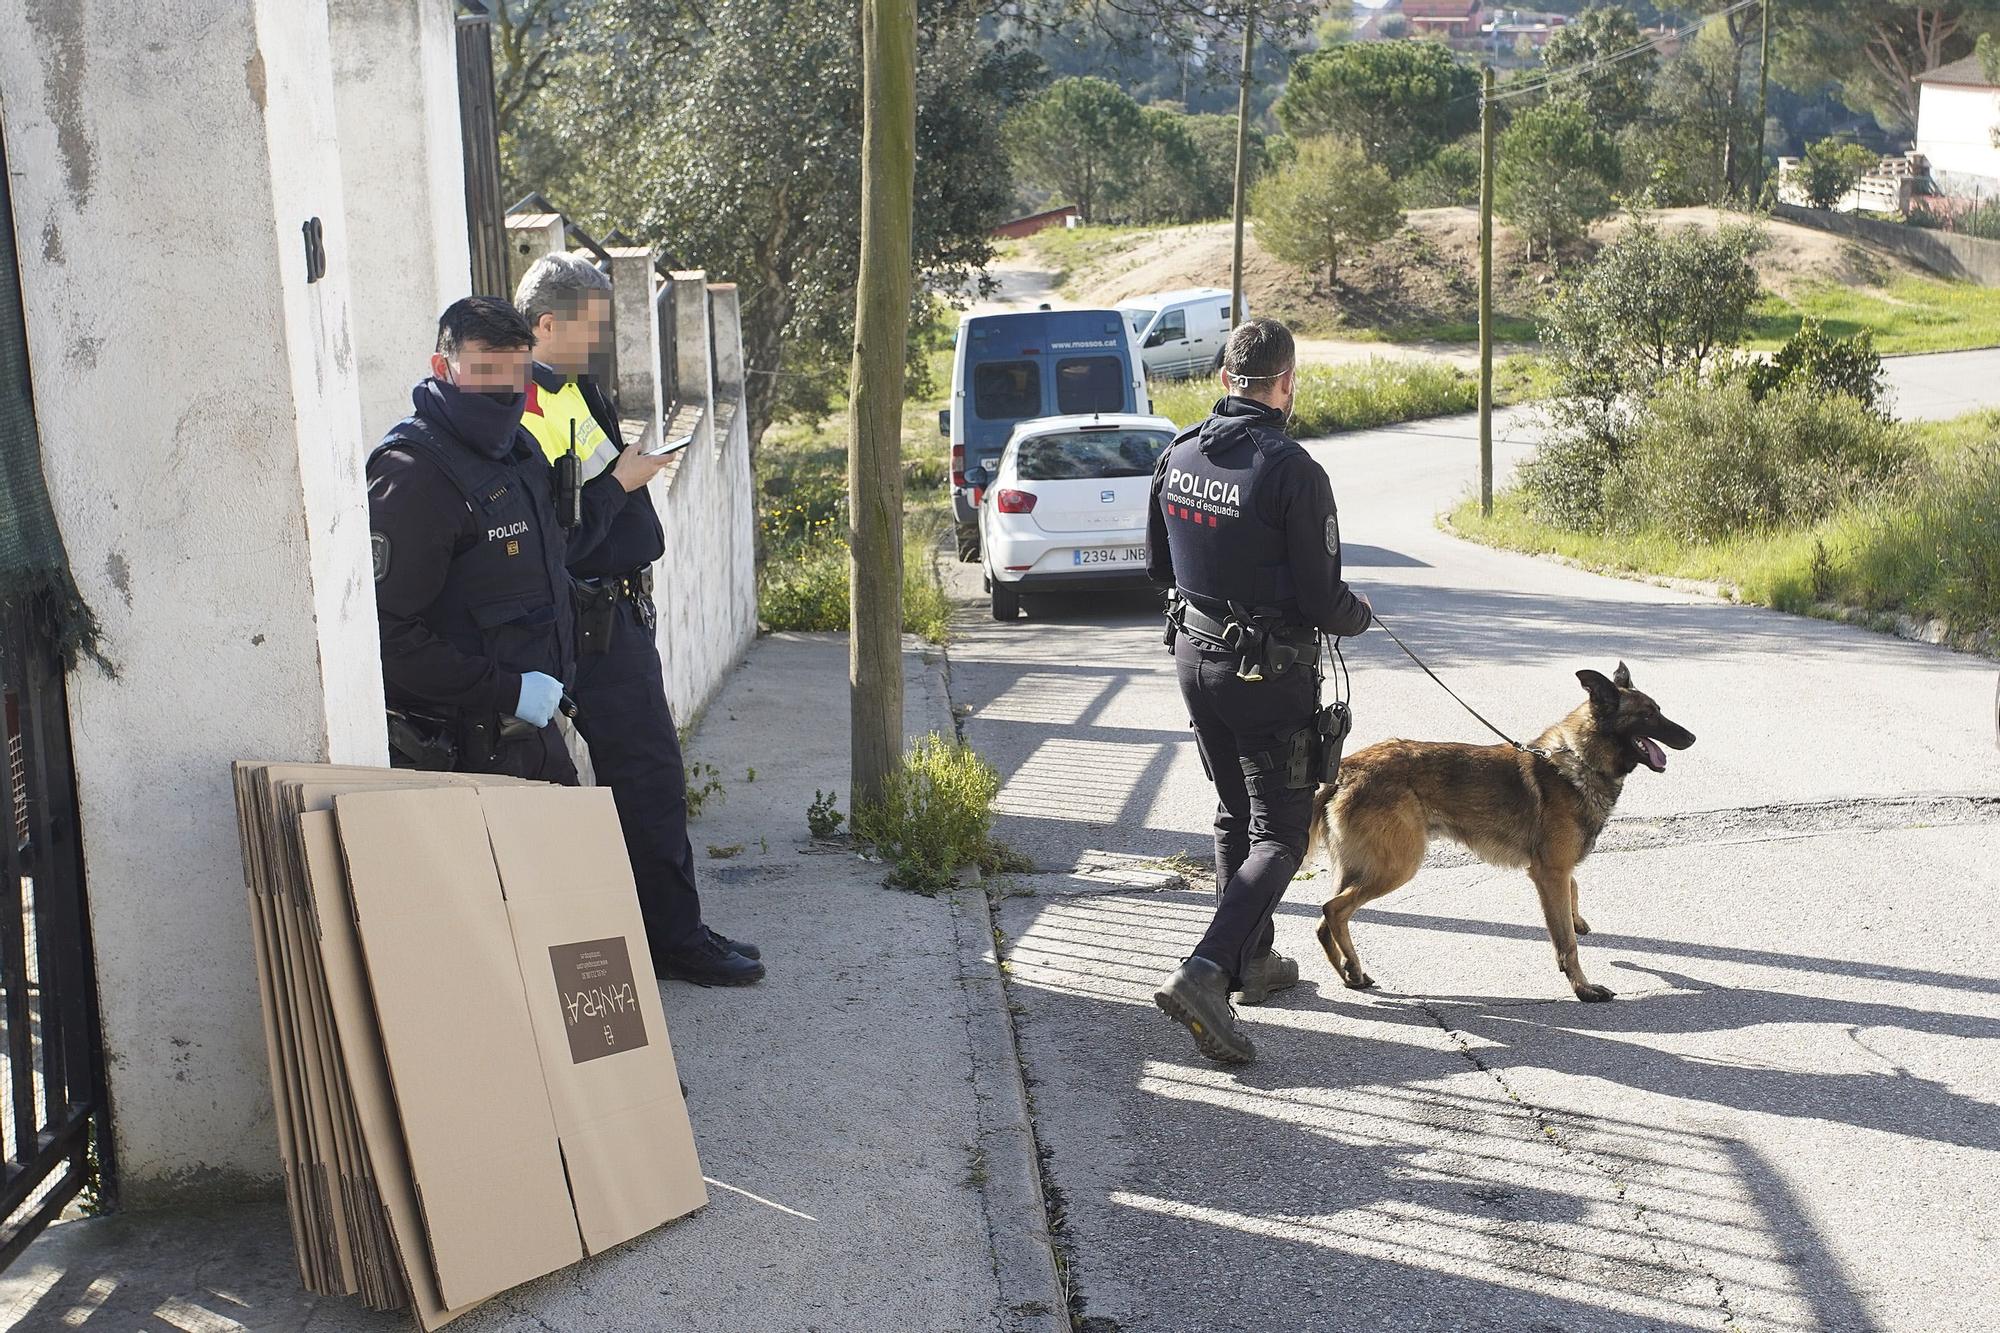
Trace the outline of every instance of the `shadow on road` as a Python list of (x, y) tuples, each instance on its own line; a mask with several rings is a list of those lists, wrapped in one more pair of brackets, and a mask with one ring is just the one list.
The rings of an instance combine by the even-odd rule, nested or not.
[(1545, 1333), (1712, 1327), (1725, 1309), (1745, 1328), (1871, 1330), (1878, 1327), (1795, 1197), (1757, 1150), (1728, 1134), (1545, 1107), (1515, 1098), (1506, 1076), (1529, 1066), (1688, 1099), (1789, 1115), (1853, 1118), (1853, 1123), (1918, 1135), (1957, 1123), (1941, 1140), (1991, 1146), (1966, 1101), (1921, 1079), (1791, 1077), (1778, 1071), (1718, 1067), (1598, 1036), (1596, 1032), (1697, 1030), (1770, 1021), (1915, 1025), (1917, 1030), (1992, 1036), (1994, 1025), (1878, 1005), (1845, 1006), (1753, 991), (1708, 991), (1633, 1004), (1507, 1006), (1478, 997), (1360, 1002), (1327, 980), (1316, 995), (1312, 982), (1252, 1018), (1259, 1062), (1236, 1071), (1193, 1060), (1183, 1034), (1152, 1010), (1150, 990), (1194, 941), (1209, 906), (1205, 893), (1092, 893), (1005, 905), (1015, 936), (1005, 955), (1027, 1012), (1020, 1025), (1056, 1183), (1069, 1200), (1081, 1291), (1108, 1281), (1119, 1295), (1104, 1312), (1124, 1328), (1235, 1327), (1541, 1330)]

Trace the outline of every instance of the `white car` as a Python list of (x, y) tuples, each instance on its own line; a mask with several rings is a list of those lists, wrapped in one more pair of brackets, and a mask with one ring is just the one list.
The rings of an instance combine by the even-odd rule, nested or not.
[(968, 474), (967, 480), (980, 496), (978, 508), (982, 558), (994, 619), (1008, 623), (1019, 617), (1023, 594), (1098, 591), (1147, 587), (1145, 544), (1151, 483), (1157, 461), (1178, 430), (1170, 419), (1152, 415), (1103, 413), (1031, 419), (1017, 425), (991, 473), (982, 468)]

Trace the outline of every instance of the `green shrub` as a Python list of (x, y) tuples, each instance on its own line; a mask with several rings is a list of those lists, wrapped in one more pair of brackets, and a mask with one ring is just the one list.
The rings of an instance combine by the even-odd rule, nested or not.
[(891, 883), (929, 894), (949, 886), (959, 869), (973, 865), (996, 869), (1006, 854), (990, 839), (991, 804), (999, 788), (998, 772), (967, 745), (932, 733), (917, 742), (898, 764), (878, 801), (855, 803), (850, 824), (856, 837), (874, 846), (892, 868)]
[(1779, 386), (1799, 384), (1825, 394), (1843, 394), (1859, 401), (1866, 409), (1877, 410), (1884, 387), (1881, 358), (1873, 349), (1872, 335), (1867, 329), (1846, 337), (1829, 337), (1819, 321), (1807, 319), (1769, 361), (1754, 363), (1748, 371), (1748, 381), (1753, 397), (1760, 399)]
[(1908, 485), (1861, 506), (1833, 529), (1830, 590), (1832, 597), (1876, 610), (1902, 610), (1943, 619), (1958, 632), (2000, 632), (2000, 439), (1990, 439), (1981, 445), (1920, 470)]
[(773, 630), (814, 631), (838, 631), (848, 629), (848, 549), (843, 532), (821, 531), (769, 557), (760, 576), (759, 618)]
[(1549, 430), (1536, 452), (1518, 470), (1518, 485), (1535, 519), (1569, 531), (1594, 531), (1602, 526), (1604, 515), (1604, 483), (1615, 457), (1617, 438), (1610, 432), (1572, 423)]
[(1476, 205), (1479, 198), (1480, 150), (1476, 140), (1446, 144), (1435, 156), (1418, 166), (1399, 184), (1405, 208), (1421, 208)]
[(1913, 456), (1897, 430), (1850, 396), (1825, 394), (1806, 384), (1784, 385), (1758, 401), (1740, 377), (1703, 383), (1682, 377), (1667, 381), (1648, 403), (1628, 446), (1608, 467), (1602, 483), (1603, 524), (1612, 531), (1631, 532), (1653, 528), (1690, 542), (1713, 541), (1736, 533), (1812, 523), (1871, 486), (1890, 481), (1905, 470)]
[[(849, 629), (849, 551), (844, 531), (822, 528), (785, 550), (771, 553), (759, 579), (759, 619), (772, 630), (835, 632)], [(947, 640), (953, 605), (936, 575), (930, 553), (935, 534), (913, 524), (905, 531), (903, 601), (903, 629), (936, 644)]]
[[(1477, 403), (1477, 382), (1472, 376), (1443, 360), (1409, 360), (1375, 357), (1365, 362), (1331, 366), (1308, 365), (1300, 368), (1292, 431), (1298, 439), (1475, 410)], [(1154, 383), (1151, 387), (1153, 410), (1184, 428), (1206, 417), (1222, 392), (1218, 380), (1206, 378)]]
[(1831, 210), (1878, 162), (1878, 156), (1865, 146), (1827, 138), (1809, 145), (1798, 167), (1794, 169), (1794, 179), (1805, 194), (1811, 207), (1820, 210)]

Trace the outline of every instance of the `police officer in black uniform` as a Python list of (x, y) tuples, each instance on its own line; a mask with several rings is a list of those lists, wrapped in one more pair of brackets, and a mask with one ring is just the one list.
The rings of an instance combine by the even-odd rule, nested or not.
[[(504, 299), (473, 297), (454, 303), (440, 319), (431, 377), (415, 386), (412, 415), (393, 427), (367, 464), (373, 563), (392, 756), (395, 766), (496, 773), (574, 785), (578, 777), (553, 720), (576, 662), (576, 620), (566, 559), (568, 535), (558, 521), (552, 469), (521, 424), (533, 337), (525, 321)], [(584, 532), (602, 531), (630, 488), (643, 485), (662, 464), (633, 454), (583, 493)]]
[[(707, 986), (752, 984), (767, 975), (757, 946), (723, 936), (704, 924), (688, 828), (685, 769), (674, 718), (665, 694), (663, 666), (657, 642), (652, 569), (666, 548), (663, 529), (647, 487), (625, 494), (603, 530), (572, 538), (566, 563), (578, 582), (579, 653), (572, 691), (596, 781), (612, 790), (634, 875), (656, 974)], [(620, 421), (590, 369), (611, 339), (609, 281), (582, 257), (558, 253), (542, 257), (522, 276), (514, 301), (536, 338), (525, 426), (552, 459), (575, 446), (588, 489), (618, 448)]]
[(1180, 434), (1162, 456), (1154, 479), (1148, 533), (1149, 573), (1156, 582), (1171, 584), (1169, 640), (1201, 757), (1219, 795), (1215, 829), (1217, 909), (1202, 942), (1154, 996), (1159, 1007), (1190, 1030), (1202, 1055), (1239, 1063), (1254, 1058), (1254, 1046), (1238, 1028), (1229, 996), (1251, 1005), (1297, 980), (1298, 964), (1273, 952), (1273, 913), (1303, 858), (1322, 751), (1318, 661), (1321, 634), (1348, 637), (1368, 628), (1371, 605), (1343, 582), (1336, 511), (1328, 476), (1286, 432), (1295, 389), (1295, 348), (1290, 331), (1276, 320), (1257, 318), (1238, 326), (1227, 343), (1222, 374), (1227, 394), (1202, 423)]

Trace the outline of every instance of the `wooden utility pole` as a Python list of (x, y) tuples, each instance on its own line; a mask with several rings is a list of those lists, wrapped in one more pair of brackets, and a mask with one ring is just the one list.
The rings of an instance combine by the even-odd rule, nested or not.
[(1759, 132), (1754, 184), (1750, 198), (1752, 208), (1761, 207), (1766, 158), (1765, 147), (1769, 61), (1769, 42), (1772, 13), (1772, 0), (1763, 0), (1760, 39), (1760, 83), (1757, 114)]
[(860, 254), (849, 400), (851, 807), (878, 798), (902, 753), (903, 712), (902, 619), (902, 479), (900, 449), (908, 316), (912, 281), (916, 31), (914, 0), (862, 0), (864, 111)]
[(1481, 113), (1481, 146), (1478, 327), (1479, 345), (1478, 429), (1480, 456), (1480, 497), (1482, 517), (1492, 516), (1493, 475), (1492, 426), (1492, 265), (1493, 257), (1495, 141), (1494, 74), (1490, 65), (1482, 70)]
[(1232, 269), (1231, 328), (1239, 327), (1244, 317), (1243, 274), (1247, 185), (1247, 139), (1256, 17), (1255, 0), (1245, 0), (1240, 79), (1234, 187), (1233, 216), (1234, 231)]

